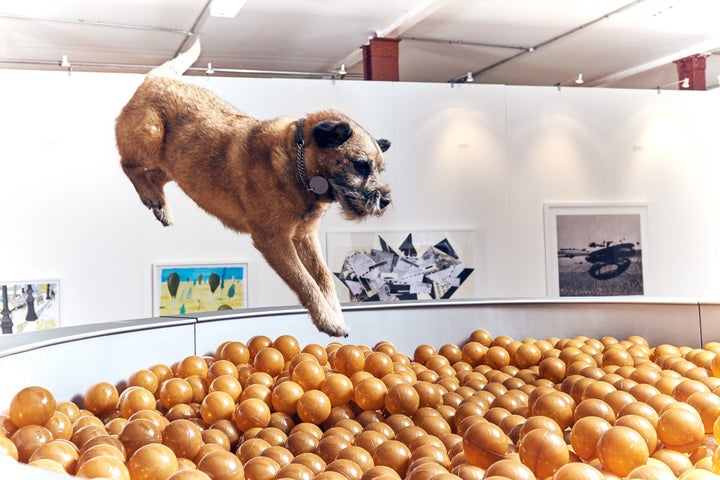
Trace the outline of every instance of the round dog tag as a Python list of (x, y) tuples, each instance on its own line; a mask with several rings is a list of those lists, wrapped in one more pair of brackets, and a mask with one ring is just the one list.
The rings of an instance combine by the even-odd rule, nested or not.
[(324, 177), (320, 176), (314, 176), (309, 180), (308, 184), (311, 191), (316, 194), (320, 195), (324, 194), (328, 191), (329, 187), (328, 181)]

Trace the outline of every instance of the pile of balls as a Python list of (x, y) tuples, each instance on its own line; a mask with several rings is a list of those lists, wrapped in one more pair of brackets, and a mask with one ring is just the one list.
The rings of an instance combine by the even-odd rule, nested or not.
[(85, 478), (128, 480), (536, 480), (587, 480), (620, 479), (689, 480), (720, 479), (720, 343), (708, 343), (701, 349), (662, 344), (651, 348), (643, 337), (591, 339), (586, 337), (515, 340), (476, 329), (462, 346), (447, 344), (439, 348), (426, 344), (418, 346), (411, 356), (398, 352), (391, 342), (381, 341), (373, 347), (338, 343), (301, 345), (292, 335), (251, 337), (247, 342), (226, 341), (209, 356), (189, 356), (172, 365), (156, 365), (132, 373), (122, 385), (100, 382), (86, 390), (81, 405), (56, 399), (41, 385), (18, 391), (0, 420), (0, 456), (44, 469)]

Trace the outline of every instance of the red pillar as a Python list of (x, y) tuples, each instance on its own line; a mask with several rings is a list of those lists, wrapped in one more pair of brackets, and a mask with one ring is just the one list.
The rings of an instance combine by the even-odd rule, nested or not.
[(689, 90), (706, 90), (706, 57), (700, 54), (696, 54), (675, 61), (678, 75), (678, 80), (682, 81), (687, 77), (689, 80)]
[(390, 38), (381, 38), (377, 37), (370, 40), (370, 44), (362, 46), (363, 58), (364, 76), (364, 80), (399, 81), (399, 45), (400, 39)]

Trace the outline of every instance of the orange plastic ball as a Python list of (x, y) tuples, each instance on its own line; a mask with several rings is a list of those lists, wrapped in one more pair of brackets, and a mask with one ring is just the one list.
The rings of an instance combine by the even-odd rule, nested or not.
[(279, 335), (273, 343), (273, 347), (280, 351), (283, 355), (286, 362), (288, 362), (295, 356), (301, 352), (300, 344), (298, 340), (294, 336), (290, 335)]
[(34, 452), (43, 445), (53, 440), (52, 433), (46, 428), (39, 425), (32, 424), (21, 427), (15, 431), (10, 438), (17, 448), (18, 454), (18, 461), (26, 463)]
[(151, 421), (143, 418), (139, 418), (128, 422), (123, 428), (119, 435), (119, 439), (123, 444), (127, 451), (129, 457), (142, 446), (153, 443), (162, 443), (162, 436), (161, 429)]
[(304, 393), (297, 402), (297, 414), (301, 421), (316, 424), (321, 424), (327, 419), (330, 414), (332, 406), (329, 398), (326, 394), (319, 390), (309, 390)]
[(120, 459), (110, 456), (99, 456), (90, 459), (79, 466), (76, 472), (76, 476), (82, 478), (98, 478), (114, 480), (131, 480), (129, 471), (125, 463)]
[(499, 460), (488, 467), (485, 473), (485, 478), (495, 476), (503, 478), (510, 478), (514, 480), (534, 480), (536, 478), (531, 469), (519, 461), (506, 459), (504, 460)]
[(285, 413), (289, 415), (294, 415), (297, 411), (297, 406), (298, 400), (302, 397), (305, 392), (303, 388), (297, 383), (293, 381), (284, 381), (273, 388), (271, 395), (271, 403), (275, 411)]
[(243, 466), (239, 458), (235, 455), (229, 452), (222, 450), (216, 450), (209, 453), (202, 458), (197, 464), (197, 469), (205, 473), (214, 480), (244, 480), (244, 473)]
[(420, 397), (417, 391), (412, 386), (405, 383), (398, 383), (389, 388), (385, 397), (385, 407), (390, 414), (401, 414), (411, 416), (415, 414), (420, 405)]
[(69, 418), (65, 413), (56, 410), (53, 414), (49, 421), (43, 425), (53, 434), (53, 438), (60, 439), (70, 440), (73, 432), (73, 425)]
[(659, 416), (656, 429), (659, 440), (668, 448), (685, 453), (689, 453), (693, 451), (701, 445), (704, 438), (705, 428), (702, 419), (695, 409), (684, 404), (679, 404), (684, 406), (671, 407), (664, 410)]
[(569, 462), (569, 451), (565, 442), (563, 436), (553, 431), (539, 429), (535, 429), (526, 434), (519, 443), (518, 447), (518, 451), (521, 462), (525, 465), (529, 467), (538, 478), (545, 478), (551, 476), (561, 467)]
[(614, 426), (623, 426), (631, 428), (639, 433), (644, 439), (648, 446), (649, 453), (651, 454), (658, 448), (658, 440), (657, 431), (650, 421), (643, 417), (638, 415), (626, 415), (617, 419)]
[(29, 462), (44, 459), (50, 459), (60, 464), (65, 472), (74, 473), (79, 455), (78, 450), (74, 444), (66, 440), (52, 440), (36, 449), (29, 459)]
[(387, 440), (376, 447), (373, 453), (374, 466), (384, 466), (392, 468), (400, 477), (404, 477), (410, 465), (411, 453), (410, 449), (400, 441), (394, 440)]
[(338, 350), (336, 350), (332, 358), (332, 366), (336, 371), (345, 375), (350, 376), (359, 371), (363, 371), (365, 362), (365, 356), (363, 350), (356, 345), (342, 345)]
[(22, 427), (28, 425), (44, 425), (52, 417), (57, 405), (55, 398), (49, 390), (39, 386), (31, 386), (22, 389), (12, 398), (9, 409), (10, 418), (13, 424), (17, 427)]
[(180, 469), (175, 473), (170, 476), (167, 480), (213, 480), (205, 473), (201, 471), (193, 469)]
[(237, 426), (240, 431), (245, 431), (255, 427), (265, 428), (269, 424), (271, 413), (269, 406), (263, 400), (256, 398), (248, 398), (240, 403), (236, 408), (234, 414), (234, 420)]
[(483, 468), (487, 468), (496, 461), (500, 460), (506, 455), (509, 444), (509, 439), (499, 427), (486, 421), (482, 421), (472, 425), (464, 432), (462, 443), (466, 461), (471, 464)]
[(158, 395), (163, 408), (168, 409), (174, 405), (191, 403), (193, 399), (193, 389), (190, 383), (184, 378), (175, 377), (162, 382), (159, 388)]
[(264, 456), (260, 456), (251, 459), (245, 463), (243, 467), (244, 471), (245, 480), (273, 480), (280, 469), (280, 465), (273, 459)]
[(285, 359), (282, 353), (278, 350), (272, 347), (265, 347), (257, 352), (253, 360), (253, 366), (257, 371), (266, 373), (275, 378), (283, 369), (285, 365)]
[(380, 410), (385, 404), (385, 398), (388, 390), (383, 381), (375, 377), (368, 377), (358, 383), (354, 390), (353, 401), (363, 410)]
[(196, 423), (183, 419), (179, 419), (171, 422), (166, 426), (162, 432), (162, 443), (171, 449), (177, 457), (192, 459), (197, 455), (203, 443), (202, 434), (201, 430)]
[(277, 472), (276, 477), (277, 479), (283, 478), (293, 480), (311, 480), (315, 477), (315, 473), (308, 466), (298, 463), (291, 463), (284, 466)]
[(249, 352), (251, 361), (253, 360), (258, 352), (264, 348), (272, 347), (273, 341), (268, 337), (264, 335), (255, 335), (248, 340), (247, 345)]
[(212, 424), (220, 420), (224, 420), (231, 419), (235, 412), (235, 399), (229, 393), (222, 391), (214, 391), (205, 396), (200, 405), (200, 414), (203, 420), (208, 424)]
[(582, 459), (587, 461), (597, 457), (597, 442), (602, 435), (613, 426), (603, 418), (589, 416), (579, 419), (573, 426), (570, 433), (570, 442), (575, 453)]
[(553, 419), (560, 427), (562, 431), (572, 425), (575, 403), (569, 395), (565, 393), (556, 391), (542, 395), (532, 404), (531, 411), (533, 416), (543, 416)]
[(127, 387), (132, 386), (139, 386), (144, 388), (154, 394), (159, 386), (158, 379), (154, 372), (148, 369), (142, 369), (135, 372), (128, 377)]
[(148, 444), (138, 449), (130, 458), (126, 464), (132, 480), (165, 480), (178, 470), (178, 461), (174, 452), (168, 446), (161, 444)]
[(122, 418), (128, 418), (138, 411), (143, 410), (154, 410), (156, 406), (156, 398), (151, 392), (142, 387), (137, 386), (133, 386), (127, 388), (120, 393), (118, 401), (118, 409)]
[(175, 373), (178, 378), (186, 378), (193, 375), (197, 375), (204, 379), (207, 375), (208, 369), (208, 365), (204, 358), (197, 355), (191, 355), (181, 360), (177, 365)]
[(647, 444), (641, 435), (636, 431), (628, 427), (620, 426), (613, 426), (600, 437), (597, 447), (598, 458), (604, 469), (609, 471), (618, 476), (623, 477), (635, 468), (646, 463), (649, 457), (649, 452)]
[(116, 408), (119, 396), (118, 392), (115, 386), (107, 382), (100, 382), (90, 387), (85, 393), (83, 397), (83, 402), (84, 408), (96, 415), (102, 415), (112, 411)]
[(606, 479), (602, 472), (590, 465), (582, 463), (575, 462), (573, 463), (569, 463), (561, 467), (557, 470), (552, 478), (555, 480), (602, 480)]
[(325, 378), (325, 370), (315, 359), (302, 361), (296, 365), (292, 371), (291, 379), (302, 387), (306, 391), (314, 389), (319, 389)]
[(219, 359), (228, 360), (237, 366), (247, 364), (250, 362), (251, 357), (249, 348), (243, 342), (233, 341), (224, 345), (220, 352)]
[(17, 447), (11, 439), (0, 435), (0, 455), (4, 455), (9, 457), (17, 461), (19, 454)]

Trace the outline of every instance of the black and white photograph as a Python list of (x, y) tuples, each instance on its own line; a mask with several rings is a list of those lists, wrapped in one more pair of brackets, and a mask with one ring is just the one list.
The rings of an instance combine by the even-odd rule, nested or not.
[(551, 293), (563, 297), (608, 296), (635, 296), (644, 294), (643, 255), (643, 237), (644, 208), (628, 206), (551, 207), (546, 210), (546, 220), (550, 224), (548, 233), (549, 239), (548, 244), (553, 244), (551, 252), (549, 248), (548, 266), (553, 262), (557, 273), (552, 278), (548, 277), (550, 284), (555, 283), (558, 289)]

